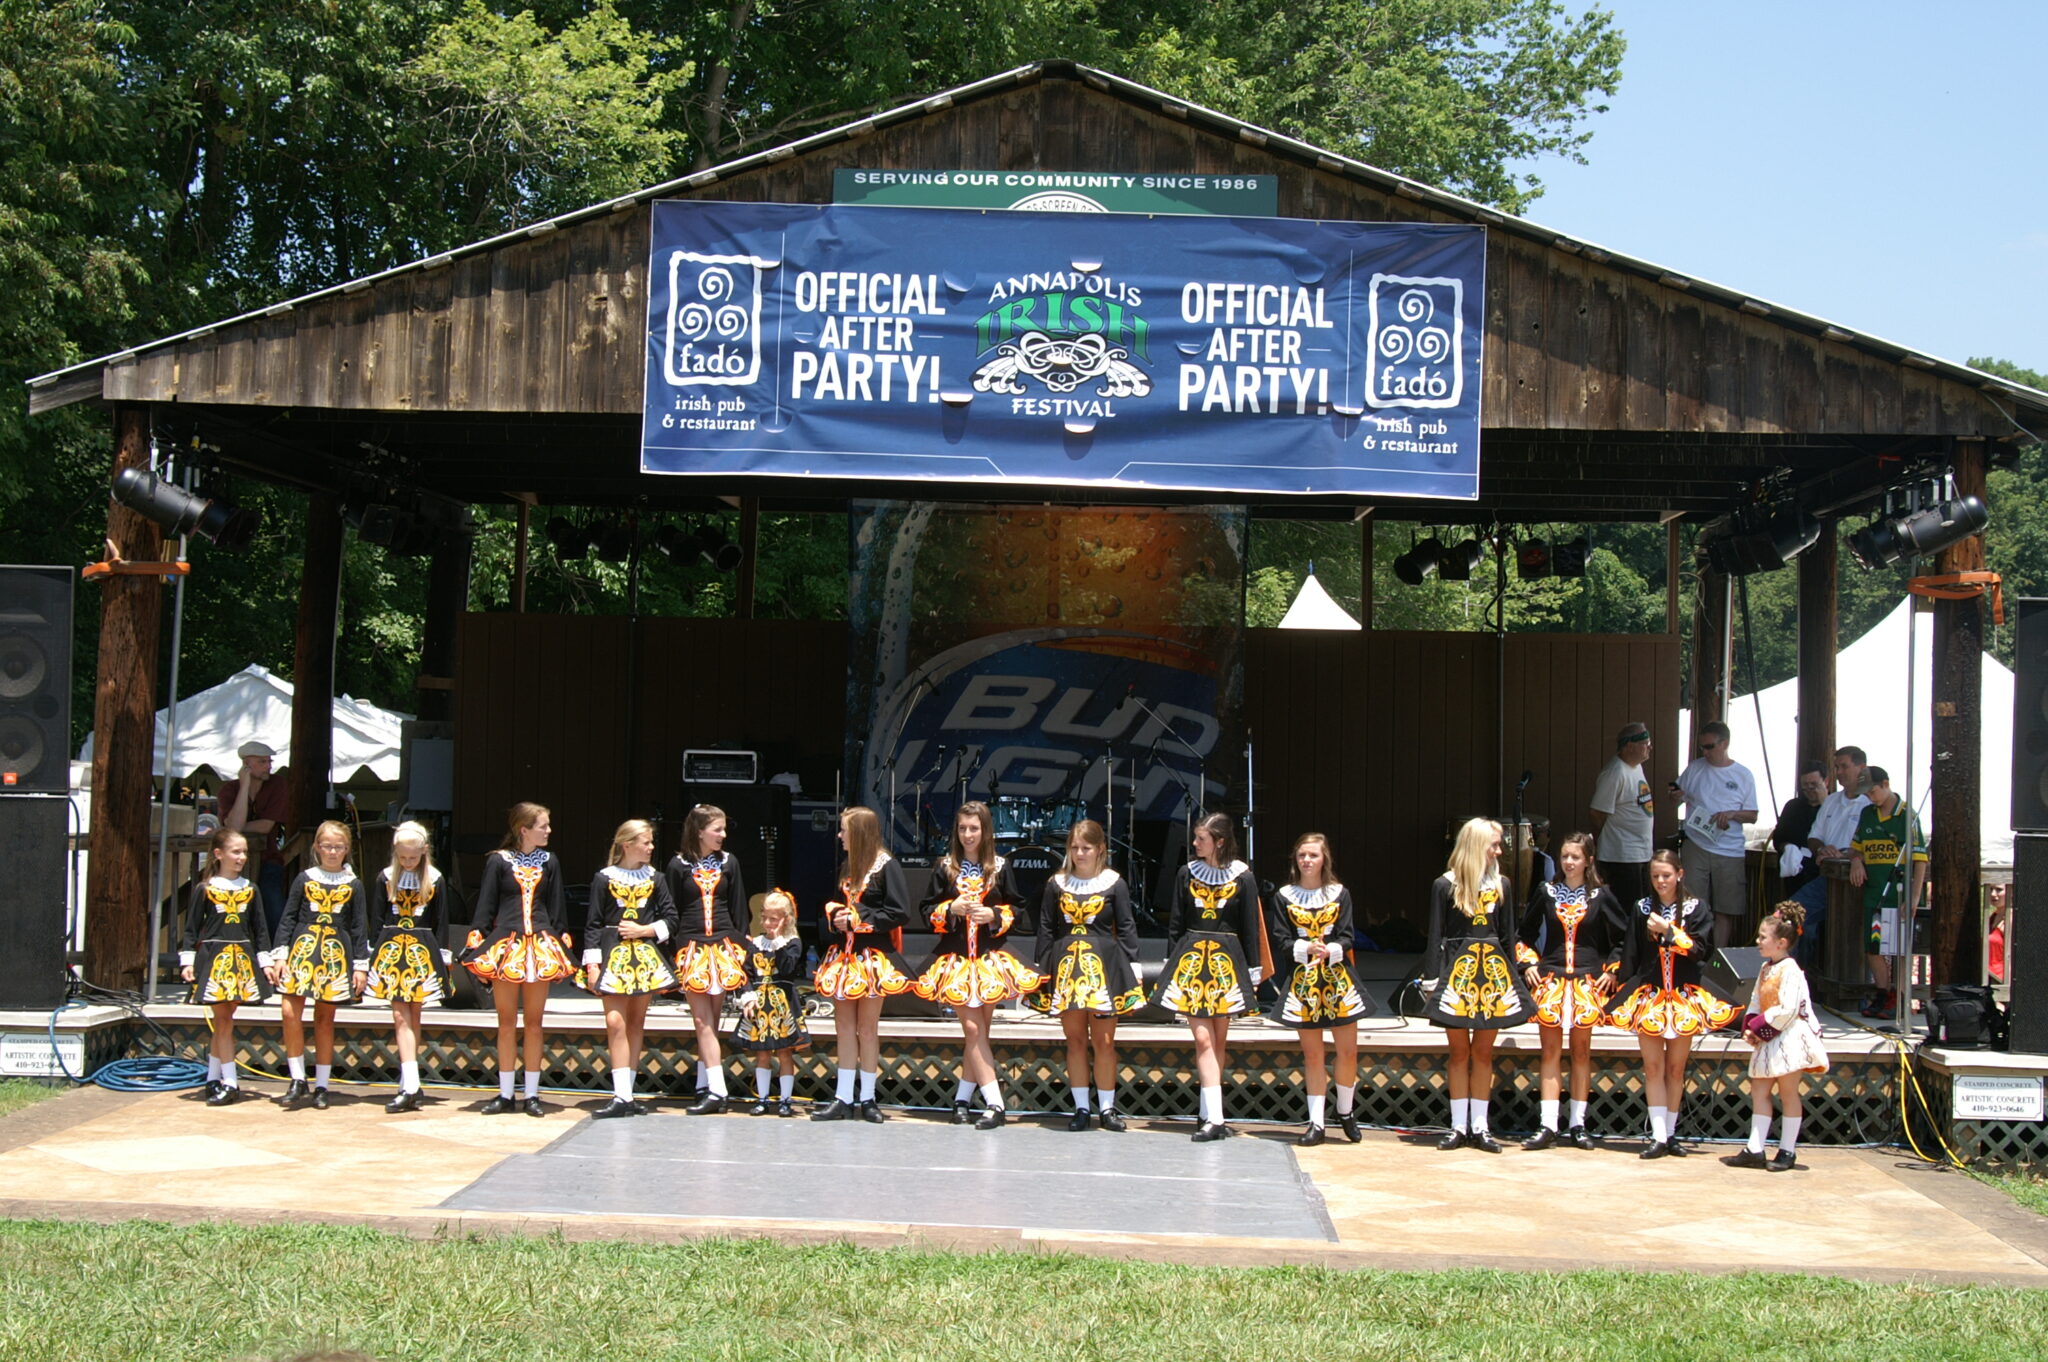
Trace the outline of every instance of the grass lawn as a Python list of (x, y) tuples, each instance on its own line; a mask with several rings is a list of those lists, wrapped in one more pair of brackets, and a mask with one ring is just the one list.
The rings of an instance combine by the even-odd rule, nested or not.
[[(1089, 1362), (1408, 1359), (1686, 1359), (2038, 1359), (2048, 1352), (2048, 1291), (1880, 1286), (1802, 1277), (1460, 1272), (1413, 1274), (1179, 1267), (1077, 1257), (788, 1247), (763, 1241), (717, 1241), (678, 1247), (517, 1238), (416, 1241), (358, 1229), (0, 1222), (0, 1358), (200, 1360), (291, 1356), (317, 1348), (349, 1349), (382, 1359), (784, 1359), (1085, 1359)], [(353, 1205), (373, 1204), (374, 1188), (352, 1188)]]
[(69, 1085), (61, 1086), (48, 1085), (27, 1079), (8, 1078), (0, 1080), (0, 1117), (60, 1094), (70, 1089)]
[(2003, 1191), (2024, 1207), (2039, 1214), (2048, 1215), (2048, 1179), (2021, 1174), (1990, 1174), (1973, 1172), (1972, 1175), (1980, 1181)]

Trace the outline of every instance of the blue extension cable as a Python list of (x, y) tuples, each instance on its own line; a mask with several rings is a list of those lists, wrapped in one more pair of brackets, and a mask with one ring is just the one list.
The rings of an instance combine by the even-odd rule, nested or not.
[(204, 1086), (208, 1069), (204, 1063), (170, 1056), (152, 1056), (113, 1060), (84, 1077), (71, 1071), (57, 1042), (56, 1024), (63, 1011), (92, 1005), (81, 999), (71, 999), (52, 1011), (48, 1027), (49, 1042), (58, 1068), (68, 1080), (77, 1085), (96, 1084), (113, 1091), (132, 1092), (161, 1092), (176, 1091)]

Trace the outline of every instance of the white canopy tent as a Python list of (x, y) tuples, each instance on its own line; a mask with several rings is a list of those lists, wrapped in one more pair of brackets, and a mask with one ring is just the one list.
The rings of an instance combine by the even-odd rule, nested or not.
[(1315, 575), (1312, 567), (1278, 627), (1292, 629), (1360, 630), (1363, 626), (1334, 601)]
[[(1836, 743), (1863, 747), (1872, 763), (1886, 769), (1901, 794), (1907, 789), (1907, 655), (1910, 597), (1876, 626), (1837, 654)], [(1768, 803), (1774, 788), (1777, 804), (1761, 809), (1757, 829), (1766, 836), (1777, 809), (1796, 792), (1797, 740), (1797, 678), (1793, 678), (1751, 696), (1734, 697), (1728, 709), (1732, 756), (1756, 773), (1759, 800)], [(2011, 865), (2010, 791), (2014, 685), (2013, 674), (1987, 651), (1982, 657), (1980, 808), (1981, 861), (1988, 865)], [(1923, 615), (1913, 629), (1914, 670), (1911, 790), (1927, 831), (1932, 831), (1930, 780), (1942, 770), (1931, 749), (1933, 618)], [(1690, 714), (1681, 712), (1681, 732), (1690, 733)]]
[[(254, 738), (275, 748), (277, 767), (290, 766), (293, 685), (259, 665), (252, 664), (219, 685), (179, 702), (175, 774), (186, 778), (206, 767), (223, 780), (233, 778), (239, 767), (238, 747)], [(396, 785), (400, 778), (401, 723), (412, 717), (342, 695), (333, 702), (331, 781), (336, 786), (365, 783)], [(152, 770), (162, 773), (168, 710), (156, 711)], [(79, 753), (80, 762), (90, 762), (94, 739), (89, 735)]]

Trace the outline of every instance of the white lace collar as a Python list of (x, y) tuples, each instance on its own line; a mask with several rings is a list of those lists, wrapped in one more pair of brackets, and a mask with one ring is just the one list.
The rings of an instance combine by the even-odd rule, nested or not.
[(1245, 862), (1234, 860), (1224, 867), (1214, 867), (1199, 859), (1189, 861), (1187, 868), (1192, 877), (1207, 885), (1214, 887), (1229, 883), (1247, 870)]
[(630, 869), (615, 865), (603, 867), (601, 873), (607, 877), (616, 881), (631, 884), (642, 883), (653, 878), (656, 872), (651, 865)]
[(328, 886), (338, 886), (353, 882), (357, 878), (351, 866), (345, 864), (340, 872), (331, 872), (317, 866), (310, 867), (305, 872), (309, 878)]
[[(405, 891), (415, 891), (423, 887), (419, 871), (387, 867), (385, 871), (386, 880), (394, 890)], [(429, 863), (426, 867), (427, 873), (426, 884), (438, 885), (442, 878), (440, 870)]]
[(521, 868), (540, 869), (545, 867), (549, 859), (549, 853), (544, 847), (528, 853), (518, 853), (502, 849), (501, 854), (512, 864)]
[(1278, 893), (1290, 903), (1307, 908), (1320, 908), (1337, 901), (1343, 891), (1342, 884), (1325, 884), (1312, 890), (1296, 884), (1281, 885)]
[(231, 891), (238, 891), (247, 887), (250, 883), (246, 876), (231, 879), (217, 875), (208, 877), (207, 885)]
[(1062, 873), (1056, 873), (1055, 878), (1063, 891), (1075, 894), (1094, 894), (1106, 892), (1118, 882), (1120, 875), (1112, 868), (1106, 867), (1092, 877), (1084, 880)]

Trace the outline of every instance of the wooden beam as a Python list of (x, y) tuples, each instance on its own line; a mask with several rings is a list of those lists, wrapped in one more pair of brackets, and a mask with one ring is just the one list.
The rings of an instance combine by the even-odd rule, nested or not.
[[(148, 937), (152, 845), (149, 836), (149, 809), (154, 789), (152, 762), (158, 652), (161, 629), (161, 578), (116, 574), (102, 580), (94, 727), (92, 843), (86, 894), (85, 978), (102, 988), (140, 992), (154, 948)], [(160, 558), (163, 539), (158, 525), (109, 500), (106, 537), (114, 552), (130, 562)], [(128, 468), (148, 469), (150, 462), (150, 423), (148, 407), (130, 403), (114, 408), (114, 455), (109, 479)]]
[(1820, 538), (1797, 559), (1798, 695), (1797, 755), (1800, 764), (1816, 760), (1832, 772), (1832, 755), (1838, 743), (1835, 728), (1837, 689), (1839, 542), (1836, 522), (1828, 521)]
[(295, 641), (291, 768), (291, 836), (308, 834), (327, 814), (331, 778), (334, 675), (345, 530), (338, 498), (320, 493), (307, 498), (306, 534)]
[[(1934, 601), (1932, 835), (1929, 849), (1933, 939), (1930, 950), (1930, 974), (1933, 984), (1979, 983), (1979, 937), (1980, 799), (1984, 609), (1982, 597)], [(1956, 494), (1985, 496), (1988, 459), (1984, 440), (1958, 440), (1954, 462)], [(1973, 536), (1939, 553), (1934, 571), (1941, 574), (1983, 570), (1985, 558), (1982, 536)]]

